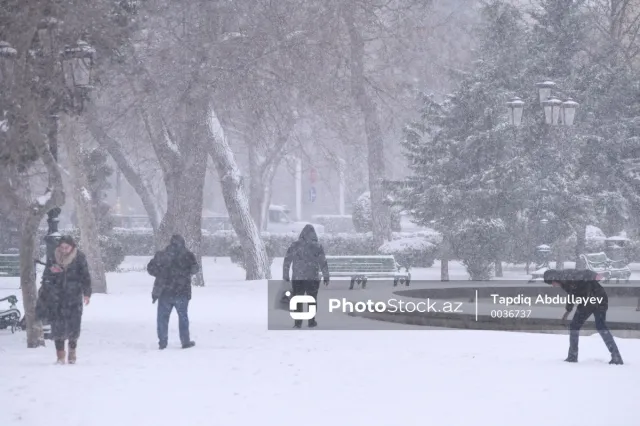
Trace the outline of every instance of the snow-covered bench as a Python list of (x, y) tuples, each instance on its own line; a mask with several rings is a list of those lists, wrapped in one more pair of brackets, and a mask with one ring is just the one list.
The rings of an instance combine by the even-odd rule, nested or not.
[(401, 272), (402, 267), (397, 263), (393, 255), (375, 255), (373, 256), (327, 256), (329, 271), (331, 277), (347, 277), (351, 279), (349, 289), (353, 289), (355, 284), (359, 285), (364, 289), (369, 278), (393, 278), (393, 286), (400, 284), (404, 284), (409, 287), (411, 275), (406, 267), (405, 272)]
[(588, 269), (598, 273), (601, 273), (604, 277), (605, 282), (609, 282), (612, 278), (616, 279), (617, 284), (622, 278), (628, 283), (631, 273), (630, 268), (626, 265), (624, 261), (615, 261), (608, 258), (605, 252), (599, 252), (601, 253), (581, 254), (580, 256), (585, 263)]

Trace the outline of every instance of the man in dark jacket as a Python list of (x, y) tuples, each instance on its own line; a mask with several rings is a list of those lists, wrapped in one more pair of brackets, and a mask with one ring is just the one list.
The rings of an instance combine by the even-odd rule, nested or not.
[[(301, 232), (298, 240), (293, 243), (288, 249), (284, 259), (283, 270), (283, 279), (288, 282), (290, 281), (290, 268), (292, 268), (292, 278), (293, 296), (307, 294), (317, 299), (320, 281), (320, 270), (322, 273), (325, 285), (328, 285), (330, 279), (328, 266), (324, 250), (322, 246), (318, 241), (317, 235), (313, 226), (308, 223)], [(316, 327), (317, 323), (315, 319), (310, 319), (307, 325), (311, 328)], [(295, 320), (294, 325), (295, 328), (301, 328), (302, 320)], [(301, 311), (303, 307), (299, 306), (297, 310)]]
[(199, 266), (194, 254), (187, 249), (184, 238), (179, 235), (173, 235), (168, 246), (164, 250), (157, 252), (147, 267), (147, 272), (155, 278), (152, 294), (152, 303), (158, 301), (157, 322), (157, 330), (160, 349), (166, 349), (168, 341), (168, 326), (171, 313), (175, 306), (178, 316), (180, 340), (184, 349), (195, 346), (195, 342), (190, 340), (188, 306), (192, 294), (191, 287), (191, 277), (198, 272)]
[(566, 311), (562, 318), (564, 322), (568, 317), (569, 313), (573, 310), (574, 302), (579, 303), (569, 327), (570, 331), (570, 345), (568, 357), (565, 361), (570, 362), (577, 362), (578, 356), (579, 333), (581, 328), (589, 317), (594, 314), (595, 325), (604, 342), (612, 356), (610, 364), (624, 364), (614, 339), (606, 324), (606, 313), (608, 309), (608, 297), (606, 291), (598, 281), (601, 277), (596, 273), (589, 270), (578, 270), (574, 269), (556, 270), (546, 270), (543, 276), (545, 283), (560, 287), (569, 294), (566, 305)]

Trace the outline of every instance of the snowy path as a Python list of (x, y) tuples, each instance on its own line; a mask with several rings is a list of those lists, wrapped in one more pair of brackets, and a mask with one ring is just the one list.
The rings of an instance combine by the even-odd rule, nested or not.
[[(206, 288), (195, 288), (191, 308), (192, 336), (197, 342), (195, 349), (179, 350), (175, 314), (170, 327), (170, 348), (158, 352), (155, 335), (155, 308), (150, 299), (151, 278), (141, 271), (109, 275), (110, 295), (96, 295), (85, 312), (83, 330), (78, 349), (77, 366), (54, 366), (54, 347), (25, 350), (24, 333), (12, 335), (6, 330), (0, 331), (0, 403), (3, 425), (43, 426), (191, 425), (366, 425), (381, 426), (433, 424), (499, 426), (503, 425), (622, 426), (637, 424), (632, 407), (636, 402), (637, 379), (640, 375), (640, 341), (617, 339), (627, 366), (608, 366), (608, 354), (598, 336), (581, 338), (581, 364), (569, 365), (562, 362), (568, 343), (566, 336), (489, 332), (427, 330), (417, 331), (266, 331), (266, 291), (264, 282), (242, 282), (243, 272), (222, 259), (215, 263), (208, 258), (205, 266)], [(0, 295), (20, 292), (7, 290), (15, 281), (0, 278)], [(273, 266), (279, 278), (279, 263)]]

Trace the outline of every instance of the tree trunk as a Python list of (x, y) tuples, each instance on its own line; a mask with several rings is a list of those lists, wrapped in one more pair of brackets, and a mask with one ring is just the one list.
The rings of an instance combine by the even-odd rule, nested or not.
[(575, 261), (576, 269), (582, 269), (586, 268), (586, 264), (584, 262), (580, 257), (580, 255), (586, 253), (586, 232), (587, 224), (579, 224), (577, 227), (576, 234), (577, 234), (576, 238)]
[[(203, 116), (203, 112), (198, 110), (196, 105), (190, 102), (185, 115), (187, 125), (182, 136), (184, 142), (188, 141), (188, 147), (181, 149), (178, 158), (171, 162), (170, 170), (164, 174), (167, 197), (167, 209), (158, 230), (159, 242), (164, 246), (168, 243), (172, 235), (177, 234), (184, 236), (188, 248), (194, 253), (200, 266), (202, 263), (202, 225), (203, 193), (206, 176), (207, 158), (205, 144), (207, 135), (203, 130), (203, 125), (198, 123), (198, 118)], [(198, 286), (205, 286), (202, 266), (194, 278), (193, 285)]]
[[(188, 248), (194, 253), (200, 265), (202, 265), (202, 210), (204, 182), (206, 173), (206, 155), (201, 155), (194, 158), (190, 166), (181, 173), (174, 173), (167, 181), (167, 209), (159, 228), (158, 235), (159, 242), (163, 246), (167, 245), (172, 235), (177, 234), (184, 236)], [(194, 279), (194, 286), (204, 286), (204, 279), (202, 267)]]
[(26, 320), (27, 348), (34, 348), (44, 346), (44, 342), (41, 322), (36, 320), (36, 307), (38, 291), (36, 280), (36, 273), (34, 259), (34, 255), (37, 245), (36, 238), (38, 227), (44, 216), (44, 211), (34, 211), (30, 209), (23, 220), (21, 230), (20, 257), (20, 281), (23, 299), (24, 313)]
[(221, 183), (223, 195), (232, 225), (239, 239), (244, 255), (247, 280), (270, 279), (270, 267), (265, 248), (260, 236), (259, 230), (251, 217), (249, 203), (242, 183), (242, 179), (232, 152), (213, 106), (208, 109), (208, 127), (210, 142), (208, 146), (210, 155), (216, 167)]
[(449, 275), (449, 261), (451, 254), (451, 249), (449, 236), (447, 234), (443, 234), (443, 239), (441, 245), (441, 281), (445, 282), (450, 280)]
[(82, 147), (82, 135), (78, 135), (79, 125), (78, 121), (71, 119), (66, 124), (64, 134), (71, 172), (74, 198), (81, 236), (80, 245), (86, 256), (92, 281), (92, 288), (94, 293), (107, 293), (107, 287), (106, 276), (99, 241), (99, 234), (91, 197), (89, 190), (87, 175), (82, 159), (83, 154)]
[(563, 270), (564, 268), (564, 264), (566, 257), (566, 244), (564, 238), (562, 238), (562, 237), (558, 239), (557, 246), (557, 252), (555, 269), (559, 270)]
[(495, 277), (503, 277), (503, 272), (502, 263), (500, 260), (496, 260), (495, 263)]
[[(21, 190), (10, 182), (3, 182), (3, 186), (9, 185), (9, 197), (18, 205), (27, 207), (22, 214), (23, 220), (21, 228), (20, 267), (21, 272), (20, 280), (23, 298), (24, 312), (27, 325), (27, 347), (32, 348), (43, 345), (42, 334), (42, 326), (36, 321), (35, 310), (37, 299), (37, 290), (34, 257), (36, 246), (36, 238), (38, 226), (47, 212), (64, 204), (65, 196), (60, 167), (51, 151), (51, 147), (44, 136), (44, 132), (40, 124), (40, 118), (33, 97), (25, 97), (26, 101), (23, 105), (23, 111), (27, 120), (29, 137), (47, 172), (49, 185), (44, 199), (33, 203), (24, 199), (19, 195)], [(5, 166), (3, 172), (7, 171)]]
[(391, 240), (391, 219), (390, 208), (385, 203), (385, 193), (383, 185), (385, 174), (384, 149), (384, 140), (378, 117), (376, 104), (366, 90), (364, 74), (364, 62), (365, 46), (363, 36), (356, 27), (354, 12), (355, 4), (349, 3), (343, 10), (343, 18), (348, 30), (350, 41), (350, 58), (351, 92), (356, 104), (363, 115), (368, 151), (368, 168), (369, 186), (371, 197), (372, 225), (374, 241), (377, 247)]
[(249, 207), (251, 216), (259, 230), (262, 231), (266, 230), (266, 224), (263, 220), (263, 211), (265, 195), (265, 185), (263, 173), (264, 165), (258, 157), (255, 146), (255, 141), (250, 141), (247, 145), (249, 162)]
[(262, 206), (262, 222), (264, 225), (264, 229), (267, 229), (268, 225), (269, 217), (269, 207), (271, 203), (272, 192), (273, 184), (273, 180), (275, 176), (275, 173), (279, 164), (279, 160), (273, 165), (266, 170), (264, 184), (264, 192)]

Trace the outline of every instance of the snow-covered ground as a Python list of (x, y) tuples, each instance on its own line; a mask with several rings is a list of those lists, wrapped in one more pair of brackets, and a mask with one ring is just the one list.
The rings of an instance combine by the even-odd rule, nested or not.
[[(25, 349), (25, 332), (0, 331), (0, 424), (34, 426), (195, 425), (370, 425), (374, 426), (415, 425), (544, 426), (636, 425), (635, 406), (640, 366), (640, 340), (617, 339), (626, 365), (608, 366), (609, 355), (598, 335), (581, 338), (581, 362), (572, 366), (562, 362), (568, 346), (568, 336), (476, 331), (438, 330), (345, 331), (307, 330), (268, 331), (266, 314), (268, 303), (264, 281), (243, 282), (244, 272), (226, 259), (205, 259), (206, 288), (195, 288), (190, 310), (192, 336), (198, 346), (185, 351), (179, 348), (175, 313), (170, 326), (170, 348), (158, 351), (155, 332), (155, 306), (151, 302), (152, 279), (143, 271), (134, 271), (146, 265), (147, 258), (127, 258), (127, 264), (133, 271), (109, 274), (109, 295), (96, 294), (85, 311), (77, 365), (54, 366), (54, 348)], [(0, 278), (0, 298), (12, 293), (21, 298), (17, 278)], [(438, 277), (438, 262), (431, 269), (416, 271), (415, 280)], [(521, 267), (504, 270), (507, 277), (525, 276)], [(280, 278), (281, 258), (273, 264), (274, 278)], [(451, 279), (467, 278), (458, 264)], [(369, 321), (352, 317), (349, 321)]]

